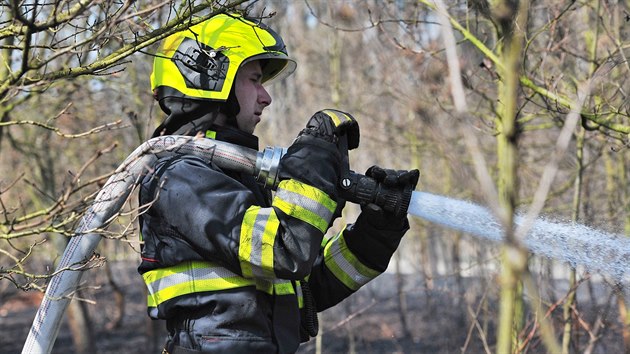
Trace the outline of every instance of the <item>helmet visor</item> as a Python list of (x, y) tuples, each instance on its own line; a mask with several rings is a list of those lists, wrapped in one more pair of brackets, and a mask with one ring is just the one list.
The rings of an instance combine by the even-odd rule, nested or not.
[(292, 59), (283, 54), (265, 53), (248, 58), (241, 65), (241, 66), (249, 62), (256, 60), (260, 60), (261, 62), (262, 76), (262, 83), (268, 85), (286, 78), (294, 72), (297, 66), (296, 62)]

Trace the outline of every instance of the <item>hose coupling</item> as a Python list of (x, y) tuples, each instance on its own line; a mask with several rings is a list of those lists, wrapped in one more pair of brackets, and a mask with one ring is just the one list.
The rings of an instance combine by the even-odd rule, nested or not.
[(281, 147), (277, 147), (267, 147), (261, 152), (257, 153), (255, 177), (257, 182), (266, 188), (275, 190), (279, 182), (278, 178), (279, 170), (279, 164), (282, 157), (288, 149)]

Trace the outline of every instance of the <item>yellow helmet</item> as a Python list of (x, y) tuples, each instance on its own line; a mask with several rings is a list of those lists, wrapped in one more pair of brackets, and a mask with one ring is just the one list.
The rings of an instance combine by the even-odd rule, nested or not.
[(288, 56), (283, 39), (270, 28), (263, 24), (236, 14), (220, 14), (185, 30), (174, 34), (166, 38), (155, 56), (151, 78), (152, 90), (159, 96), (164, 95), (223, 102), (228, 99), (237, 71), (241, 65), (253, 60), (264, 60), (262, 65), (263, 83), (288, 76), (295, 70), (296, 62)]

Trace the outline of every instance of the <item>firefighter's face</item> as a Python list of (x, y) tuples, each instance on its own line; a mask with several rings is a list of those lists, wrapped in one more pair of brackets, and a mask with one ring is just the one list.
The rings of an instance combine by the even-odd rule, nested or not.
[(236, 117), (236, 121), (239, 129), (245, 132), (252, 134), (256, 126), (261, 120), (261, 115), (264, 109), (271, 104), (272, 98), (263, 86), (261, 82), (262, 76), (260, 61), (256, 60), (247, 63), (240, 68), (235, 79), (235, 92), (240, 110)]

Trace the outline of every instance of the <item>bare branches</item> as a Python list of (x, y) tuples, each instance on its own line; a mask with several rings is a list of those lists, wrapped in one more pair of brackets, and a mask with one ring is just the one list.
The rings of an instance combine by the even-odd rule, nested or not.
[(80, 138), (110, 130), (117, 129), (121, 129), (125, 127), (121, 125), (122, 121), (120, 120), (113, 122), (104, 124), (90, 129), (90, 130), (80, 133), (73, 134), (63, 133), (59, 127), (52, 126), (41, 122), (29, 120), (21, 120), (15, 121), (0, 122), (0, 127), (15, 125), (30, 125), (49, 130), (53, 132), (57, 135), (61, 137), (68, 138)]
[[(535, 74), (524, 73), (520, 78), (520, 85), (531, 90), (540, 97), (543, 101), (548, 103), (550, 108), (554, 106), (565, 112), (575, 109), (574, 102), (570, 99), (571, 95), (567, 93), (557, 92), (535, 82)], [(610, 115), (626, 118), (630, 118), (629, 111), (613, 107), (607, 111), (582, 109), (580, 112), (581, 116), (595, 124), (609, 130), (619, 133), (626, 134), (630, 133), (630, 124), (626, 122), (620, 123), (616, 122), (616, 119), (611, 119)], [(463, 25), (453, 16), (449, 16), (450, 23), (462, 36), (484, 54), (484, 55), (496, 67), (498, 72), (505, 71), (504, 64), (492, 49), (487, 46), (468, 28)], [(621, 60), (614, 59), (619, 56), (616, 47), (613, 52), (598, 62), (602, 65), (610, 61), (623, 63), (627, 66), (627, 60), (624, 56)], [(569, 8), (565, 8), (561, 13), (538, 30), (541, 31), (556, 22), (558, 18), (567, 12)], [(437, 6), (431, 1), (420, 0), (426, 6), (437, 11)], [(617, 40), (617, 48), (620, 46)]]
[[(0, 39), (11, 40), (1, 48), (11, 51), (10, 56), (2, 58), (9, 70), (8, 74), (0, 79), (0, 97), (4, 100), (32, 87), (44, 87), (57, 80), (102, 73), (115, 66), (120, 64), (123, 59), (153, 44), (174, 32), (202, 21), (217, 12), (232, 9), (247, 1), (239, 0), (220, 6), (213, 1), (206, 1), (199, 4), (186, 3), (179, 9), (174, 9), (172, 2), (162, 2), (106, 1), (82, 0), (72, 5), (65, 2), (53, 2), (42, 5), (12, 2), (9, 6), (14, 20), (3, 23), (7, 26), (0, 27)], [(176, 14), (171, 20), (164, 24), (158, 22), (159, 16), (164, 12)]]

